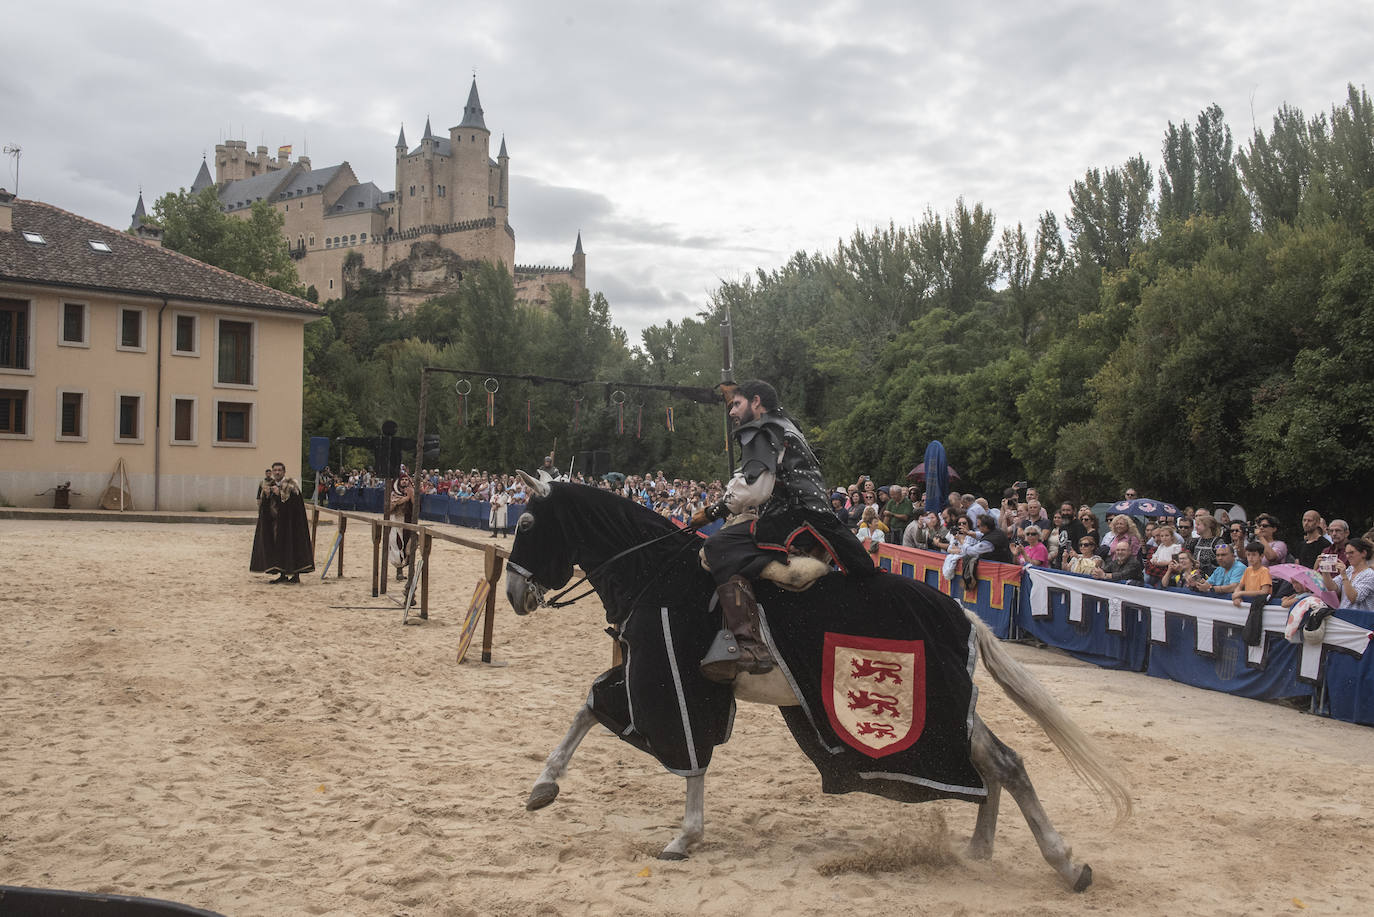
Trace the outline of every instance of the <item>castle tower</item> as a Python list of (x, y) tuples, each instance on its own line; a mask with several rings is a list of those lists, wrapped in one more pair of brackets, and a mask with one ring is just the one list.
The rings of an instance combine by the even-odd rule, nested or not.
[(191, 186), (190, 191), (192, 195), (198, 194), (205, 189), (213, 186), (214, 182), (209, 171), (207, 164), (203, 158), (202, 163), (196, 177)]
[(140, 189), (137, 201), (136, 207), (132, 215), (131, 224), (129, 228), (130, 232), (136, 231), (141, 226), (146, 218), (146, 211), (141, 191)]
[(485, 219), (493, 215), (496, 195), (492, 188), (492, 173), (497, 168), (491, 164), (489, 148), (490, 133), (485, 124), (483, 111), (474, 77), (460, 123), (449, 130), (452, 153), (452, 168), (446, 194), (452, 202), (452, 220), (460, 221)]
[(509, 203), (508, 199), (509, 185), (509, 157), (505, 140), (503, 136), (497, 159), (498, 165), (494, 195), (494, 205), (499, 226), (508, 223), (509, 217)]
[(572, 276), (582, 289), (586, 290), (586, 259), (579, 230), (577, 237), (572, 259)]

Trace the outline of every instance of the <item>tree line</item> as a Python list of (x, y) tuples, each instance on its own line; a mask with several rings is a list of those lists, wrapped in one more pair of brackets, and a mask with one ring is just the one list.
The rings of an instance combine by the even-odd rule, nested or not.
[[(1292, 518), (1311, 505), (1362, 526), (1374, 511), (1374, 491), (1366, 483), (1374, 458), (1374, 112), (1366, 90), (1351, 85), (1344, 100), (1313, 117), (1286, 105), (1238, 144), (1217, 105), (1164, 129), (1158, 167), (1142, 156), (1087, 172), (1069, 187), (1067, 211), (1045, 210), (1032, 225), (999, 226), (991, 208), (957, 198), (946, 213), (929, 209), (912, 223), (858, 229), (829, 252), (798, 252), (782, 266), (720, 285), (699, 313), (651, 326), (632, 347), (603, 296), (559, 290), (546, 310), (520, 304), (504, 267), (474, 265), (455, 290), (402, 315), (387, 308), (383, 279), (364, 271), (306, 332), (305, 436), (373, 434), (385, 418), (413, 428), (421, 365), (711, 387), (720, 379), (720, 319), (731, 316), (738, 377), (768, 378), (807, 429), (833, 484), (866, 473), (881, 481), (902, 481), (933, 438), (942, 441), (966, 488), (995, 495), (1014, 480), (1031, 480), (1045, 493), (1077, 501), (1111, 498), (1126, 488), (1181, 504), (1230, 500)], [(574, 450), (607, 449), (616, 470), (711, 478), (724, 474), (724, 412), (654, 393), (616, 393), (599, 386), (500, 384), (490, 426), (482, 377), (471, 377), (472, 392), (460, 398), (451, 379), (431, 390), (427, 429), (441, 432), (441, 467), (507, 469), (535, 464), (558, 441), (560, 466)], [(246, 257), (235, 242), (236, 269), (285, 290), (296, 284), (289, 261)], [(169, 225), (165, 243), (216, 264), (214, 247), (185, 243), (215, 234), (170, 231), (179, 201), (170, 194), (154, 210)], [(270, 237), (271, 208), (251, 222)]]

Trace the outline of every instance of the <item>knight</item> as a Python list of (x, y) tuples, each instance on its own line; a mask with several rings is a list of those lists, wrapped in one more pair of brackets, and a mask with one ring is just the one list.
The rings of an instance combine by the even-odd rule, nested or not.
[(767, 381), (751, 380), (742, 383), (730, 394), (729, 413), (740, 452), (740, 461), (719, 502), (696, 511), (691, 522), (696, 528), (728, 516), (726, 525), (707, 539), (702, 552), (715, 582), (724, 625), (700, 665), (703, 675), (711, 681), (730, 684), (740, 673), (765, 674), (775, 665), (762, 635), (753, 582), (772, 561), (787, 563), (790, 553), (819, 555), (847, 575), (866, 576), (877, 572), (872, 560), (854, 534), (838, 520), (830, 506), (830, 494), (815, 455), (792, 417), (779, 404), (777, 392)]

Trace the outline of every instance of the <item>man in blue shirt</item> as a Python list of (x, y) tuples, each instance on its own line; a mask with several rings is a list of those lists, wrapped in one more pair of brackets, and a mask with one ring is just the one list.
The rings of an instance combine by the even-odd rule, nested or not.
[(1216, 546), (1215, 552), (1217, 567), (1205, 581), (1195, 579), (1189, 582), (1190, 588), (1200, 592), (1221, 595), (1229, 595), (1237, 589), (1246, 569), (1246, 565), (1236, 557), (1231, 546), (1226, 544)]

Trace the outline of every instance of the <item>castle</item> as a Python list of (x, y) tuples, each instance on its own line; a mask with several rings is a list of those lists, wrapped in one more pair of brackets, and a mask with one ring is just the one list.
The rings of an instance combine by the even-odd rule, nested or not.
[[(224, 212), (247, 219), (254, 201), (264, 200), (282, 209), (284, 234), (303, 285), (315, 287), (321, 301), (342, 296), (345, 261), (356, 252), (365, 268), (382, 271), (409, 260), (410, 266), (388, 292), (393, 305), (404, 308), (450, 287), (462, 264), (484, 260), (505, 265), (514, 276), (518, 300), (546, 304), (554, 287), (562, 283), (578, 294), (586, 290), (585, 258), (579, 232), (569, 268), (519, 265), (515, 263), (515, 234), (509, 222), (509, 158), (504, 137), (496, 160), (489, 158), (490, 139), (474, 78), (461, 120), (444, 137), (434, 134), (427, 117), (424, 134), (415, 148), (408, 148), (403, 125), (396, 143), (395, 191), (382, 191), (372, 182), (360, 182), (348, 162), (315, 170), (307, 155), (291, 161), (291, 146), (282, 146), (274, 159), (264, 145), (250, 153), (244, 140), (229, 140), (215, 146), (215, 177), (203, 160), (191, 190), (194, 194), (214, 186)], [(143, 212), (141, 196), (133, 226), (139, 226)]]

